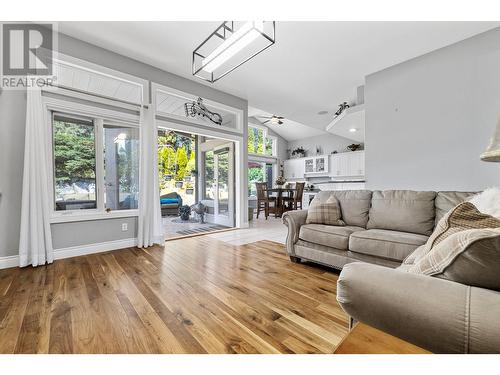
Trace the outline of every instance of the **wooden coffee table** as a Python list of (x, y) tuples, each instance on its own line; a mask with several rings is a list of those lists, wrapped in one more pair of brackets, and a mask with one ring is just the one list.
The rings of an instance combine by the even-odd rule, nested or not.
[(367, 325), (362, 323), (357, 323), (335, 350), (334, 354), (432, 354), (426, 350), (405, 341)]

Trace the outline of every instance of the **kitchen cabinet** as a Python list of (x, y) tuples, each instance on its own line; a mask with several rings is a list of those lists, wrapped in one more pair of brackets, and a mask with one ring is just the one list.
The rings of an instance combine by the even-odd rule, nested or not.
[(322, 156), (318, 156), (306, 158), (304, 160), (304, 171), (306, 175), (315, 176), (323, 176), (329, 174), (329, 155), (324, 155)]
[(359, 177), (364, 177), (365, 173), (365, 166), (364, 151), (355, 151), (335, 154), (285, 160), (283, 165), (284, 171), (284, 176), (286, 180), (304, 180), (305, 178), (322, 177), (346, 177), (359, 179)]
[(287, 180), (291, 180), (304, 179), (305, 167), (304, 160), (305, 159), (302, 158), (298, 159), (291, 159), (285, 160), (283, 165), (284, 173), (284, 178)]
[(335, 154), (331, 155), (332, 173), (330, 174), (334, 177), (360, 177), (365, 175), (365, 166), (364, 151), (356, 151), (354, 152), (348, 152)]

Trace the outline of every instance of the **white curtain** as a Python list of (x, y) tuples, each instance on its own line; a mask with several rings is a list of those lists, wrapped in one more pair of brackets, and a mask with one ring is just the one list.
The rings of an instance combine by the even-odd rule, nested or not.
[(139, 196), (138, 244), (139, 247), (148, 247), (155, 244), (164, 245), (164, 237), (161, 218), (159, 183), (158, 179), (157, 130), (153, 111), (149, 107), (148, 109), (142, 108), (140, 116), (140, 126), (141, 130), (140, 137), (141, 146), (140, 153), (140, 173)]
[(27, 104), (25, 134), (24, 165), (23, 178), (21, 220), (19, 254), (21, 268), (30, 264), (35, 266), (53, 262), (53, 251), (50, 224), (50, 203), (48, 170), (49, 160), (49, 137), (51, 133), (48, 128), (42, 101), (41, 89), (37, 88), (27, 89)]

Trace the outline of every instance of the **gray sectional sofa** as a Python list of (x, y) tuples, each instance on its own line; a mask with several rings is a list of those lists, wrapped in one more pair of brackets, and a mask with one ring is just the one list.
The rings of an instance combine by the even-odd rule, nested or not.
[(422, 192), (397, 190), (385, 191), (322, 191), (314, 198), (325, 201), (333, 194), (339, 201), (345, 226), (331, 226), (316, 224), (306, 224), (307, 210), (289, 211), (282, 218), (288, 229), (286, 248), (292, 261), (298, 262), (302, 260), (319, 263), (342, 270), (338, 281), (337, 298), (343, 309), (355, 320), (361, 321), (434, 352), (445, 353), (500, 353), (500, 292), (471, 286), (423, 275), (410, 274), (396, 268), (418, 247), (426, 242), (436, 223), (452, 208), (474, 194), (469, 192)]

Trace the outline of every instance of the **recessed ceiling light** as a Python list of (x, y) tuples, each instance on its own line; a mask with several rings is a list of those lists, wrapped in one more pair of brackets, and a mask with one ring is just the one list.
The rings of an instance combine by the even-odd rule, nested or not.
[(319, 110), (318, 115), (324, 115), (328, 114), (328, 111), (324, 110), (320, 111)]
[(355, 132), (358, 130), (355, 128), (351, 128), (350, 127), (349, 132)]

